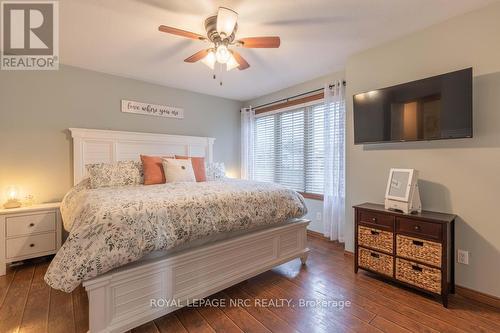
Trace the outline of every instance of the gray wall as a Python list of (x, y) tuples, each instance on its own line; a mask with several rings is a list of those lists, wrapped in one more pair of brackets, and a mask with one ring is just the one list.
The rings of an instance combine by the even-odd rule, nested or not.
[[(497, 210), (500, 197), (500, 45), (500, 4), (498, 3), (484, 9), (464, 15), (384, 45), (365, 51), (350, 58), (346, 67), (347, 91), (347, 202), (346, 249), (353, 251), (353, 214), (352, 205), (367, 201), (382, 202), (390, 167), (417, 168), (420, 172), (420, 188), (424, 209), (455, 213), (459, 216), (456, 231), (457, 248), (470, 251), (470, 265), (456, 264), (456, 284), (493, 295), (500, 296), (500, 223)], [(353, 94), (456, 70), (468, 67), (474, 67), (474, 138), (433, 142), (353, 146), (352, 100)]]
[[(340, 80), (344, 79), (344, 72), (337, 72), (332, 74), (321, 77), (275, 92), (260, 97), (244, 103), (247, 106), (256, 106), (292, 96), (320, 88), (323, 88), (325, 84), (333, 82), (335, 80)], [(321, 201), (309, 199), (305, 199), (308, 209), (308, 214), (305, 216), (312, 221), (307, 229), (322, 233), (323, 233), (322, 212), (323, 202)]]
[[(228, 172), (233, 176), (239, 176), (240, 142), (240, 102), (162, 86), (62, 65), (59, 71), (0, 71), (0, 204), (4, 201), (6, 187), (10, 185), (18, 185), (22, 191), (34, 194), (36, 202), (59, 201), (72, 184), (71, 142), (67, 129), (71, 127), (91, 128), (215, 137), (214, 160), (225, 162)], [(182, 107), (185, 111), (185, 119), (178, 119), (120, 113), (120, 99), (127, 99)]]
[[(421, 31), (352, 56), (348, 60), (345, 72), (347, 83), (346, 100), (347, 114), (346, 179), (346, 226), (345, 230), (346, 250), (354, 251), (353, 218), (352, 205), (368, 201), (382, 203), (390, 167), (417, 168), (420, 172), (420, 188), (424, 209), (454, 213), (458, 215), (456, 235), (457, 248), (470, 251), (470, 265), (456, 264), (456, 284), (500, 297), (500, 284), (497, 280), (500, 273), (500, 226), (496, 211), (500, 196), (500, 42), (500, 2), (483, 9), (463, 15)], [(470, 139), (412, 143), (357, 146), (353, 145), (352, 95), (358, 93), (461, 69), (467, 67), (474, 67), (474, 138)], [(331, 79), (342, 77), (342, 73), (335, 73), (244, 103), (253, 106), (320, 87)], [(321, 212), (321, 206), (316, 203), (309, 204), (313, 230), (321, 231), (322, 224), (315, 222), (317, 212)]]

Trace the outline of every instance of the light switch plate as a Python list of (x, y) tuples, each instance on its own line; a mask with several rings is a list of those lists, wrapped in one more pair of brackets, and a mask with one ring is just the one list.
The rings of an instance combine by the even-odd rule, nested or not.
[(457, 252), (457, 262), (463, 264), (468, 265), (469, 263), (469, 252), (464, 250), (458, 249)]

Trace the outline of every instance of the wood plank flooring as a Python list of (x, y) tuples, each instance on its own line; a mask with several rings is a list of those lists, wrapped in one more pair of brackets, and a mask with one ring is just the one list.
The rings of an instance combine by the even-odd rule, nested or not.
[[(443, 308), (439, 302), (417, 292), (384, 281), (366, 272), (353, 273), (352, 257), (344, 255), (343, 250), (338, 244), (309, 236), (310, 255), (307, 266), (301, 266), (299, 259), (293, 261), (211, 296), (209, 300), (224, 300), (228, 304), (230, 300), (247, 301), (237, 306), (185, 308), (136, 328), (131, 332), (287, 332), (472, 332), (500, 332), (500, 310), (481, 303), (471, 301), (456, 295), (451, 296), (449, 309)], [(0, 332), (86, 332), (88, 328), (88, 299), (82, 287), (69, 294), (53, 290), (44, 283), (43, 276), (48, 266), (48, 260), (35, 260), (9, 270), (7, 275), (0, 278)], [(295, 306), (282, 306), (263, 302), (290, 300)], [(333, 306), (335, 301), (350, 301), (350, 306)], [(308, 307), (300, 306), (300, 300), (309, 301)]]

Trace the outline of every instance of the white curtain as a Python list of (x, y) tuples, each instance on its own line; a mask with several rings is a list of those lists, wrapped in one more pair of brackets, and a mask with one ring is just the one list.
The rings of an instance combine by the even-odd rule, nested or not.
[(241, 109), (241, 178), (249, 180), (253, 179), (253, 167), (254, 137), (255, 111), (250, 107)]
[(324, 189), (323, 212), (324, 235), (331, 240), (337, 240), (344, 243), (345, 205), (345, 107), (344, 86), (342, 81), (336, 81), (331, 89), (329, 85), (325, 86), (324, 93), (327, 112), (325, 112), (324, 130), (325, 136)]

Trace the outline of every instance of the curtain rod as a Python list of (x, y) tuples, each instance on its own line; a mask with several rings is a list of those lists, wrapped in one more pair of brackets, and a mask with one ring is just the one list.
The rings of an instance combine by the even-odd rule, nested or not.
[[(292, 99), (293, 99), (306, 95), (324, 90), (324, 88), (319, 88), (314, 90), (313, 90), (299, 94), (289, 97), (271, 102), (254, 107), (252, 109), (256, 110), (257, 109), (271, 105), (281, 102), (287, 102)], [(334, 84), (330, 84), (329, 87), (331, 89), (336, 85)], [(343, 86), (347, 85), (346, 84), (346, 82), (344, 79), (342, 82)]]

